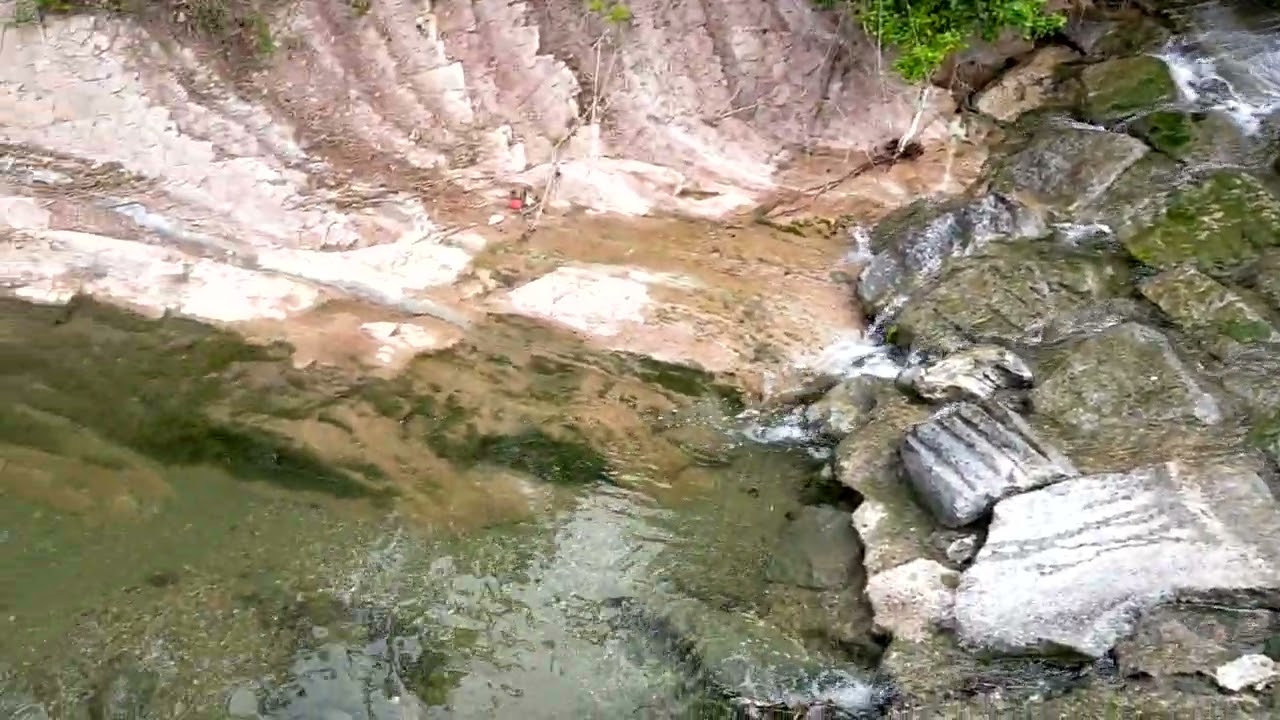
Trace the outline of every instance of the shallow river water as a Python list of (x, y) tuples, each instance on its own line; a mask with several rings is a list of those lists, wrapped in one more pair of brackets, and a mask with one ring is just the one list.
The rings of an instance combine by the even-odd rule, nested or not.
[(420, 360), (390, 381), (325, 368), (294, 369), (284, 347), (254, 347), (203, 326), (179, 320), (147, 321), (88, 302), (54, 309), (5, 300), (0, 303), (0, 631), (0, 718), (95, 718), (728, 717), (728, 691), (764, 702), (820, 699), (852, 709), (871, 705), (874, 693), (845, 652), (789, 631), (764, 568), (789, 511), (809, 503), (847, 504), (847, 499), (819, 480), (815, 458), (802, 448), (770, 447), (751, 441), (736, 392), (710, 377), (632, 357), (591, 352), (568, 336), (514, 319), (489, 321), (458, 347)]

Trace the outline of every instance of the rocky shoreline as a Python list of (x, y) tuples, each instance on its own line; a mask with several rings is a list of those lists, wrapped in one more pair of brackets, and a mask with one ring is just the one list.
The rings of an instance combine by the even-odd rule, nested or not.
[(1278, 148), (1269, 132), (1249, 133), (1220, 110), (1196, 108), (1157, 54), (1168, 33), (1144, 17), (1072, 23), (1068, 46), (1043, 47), (974, 98), (1001, 127), (983, 178), (960, 198), (920, 200), (886, 217), (868, 231), (871, 256), (858, 279), (857, 294), (888, 342), (912, 360), (894, 381), (863, 377), (843, 381), (800, 413), (832, 450), (831, 474), (859, 495), (854, 515), (876, 629), (892, 635), (880, 666), (898, 688), (894, 709), (912, 717), (952, 717), (963, 711), (1029, 712), (1028, 707), (1072, 717), (1269, 714), (1280, 706), (1280, 520), (1277, 429), (1280, 410), (1280, 299), (1273, 275), (1280, 252), (1280, 183), (1269, 163)]

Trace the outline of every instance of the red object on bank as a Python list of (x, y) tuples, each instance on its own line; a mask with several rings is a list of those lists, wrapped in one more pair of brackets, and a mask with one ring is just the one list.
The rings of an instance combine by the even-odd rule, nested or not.
[(524, 206), (524, 201), (520, 198), (514, 197), (509, 199), (509, 208), (512, 210), (521, 210)]

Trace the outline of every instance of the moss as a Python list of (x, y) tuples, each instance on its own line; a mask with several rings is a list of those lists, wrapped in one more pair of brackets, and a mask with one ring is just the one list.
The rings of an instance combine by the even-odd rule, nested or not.
[(1189, 113), (1174, 111), (1158, 111), (1149, 114), (1131, 123), (1129, 127), (1132, 134), (1144, 140), (1156, 150), (1174, 158), (1183, 158), (1192, 145), (1196, 135), (1195, 126)]
[(1176, 86), (1164, 63), (1156, 58), (1144, 55), (1106, 61), (1086, 67), (1081, 74), (1081, 80), (1085, 89), (1082, 111), (1089, 120), (1100, 123), (1124, 118), (1174, 100), (1177, 95)]
[(1261, 248), (1280, 245), (1280, 201), (1254, 177), (1238, 172), (1219, 172), (1175, 195), (1163, 216), (1124, 242), (1125, 247), (1138, 260), (1150, 266), (1165, 269), (1192, 262), (1202, 271), (1219, 278), (1236, 272), (1258, 257)]
[(1269, 339), (1274, 335), (1274, 330), (1268, 323), (1258, 320), (1229, 320), (1223, 324), (1222, 330), (1224, 334), (1238, 342), (1247, 344), (1261, 342)]
[(717, 381), (715, 375), (701, 369), (669, 363), (643, 356), (633, 355), (626, 355), (630, 362), (634, 374), (643, 381), (655, 384), (679, 395), (696, 398), (712, 396), (724, 401), (731, 412), (740, 412), (745, 406), (741, 390), (737, 388)]

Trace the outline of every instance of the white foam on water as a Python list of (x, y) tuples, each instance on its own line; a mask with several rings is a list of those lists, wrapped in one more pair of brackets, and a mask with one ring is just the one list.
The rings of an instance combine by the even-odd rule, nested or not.
[(1257, 19), (1247, 21), (1237, 17), (1229, 8), (1209, 5), (1193, 12), (1192, 25), (1198, 28), (1186, 37), (1172, 41), (1156, 56), (1165, 62), (1184, 102), (1202, 110), (1215, 110), (1225, 113), (1246, 133), (1252, 135), (1261, 132), (1264, 119), (1280, 110), (1280, 35)]

